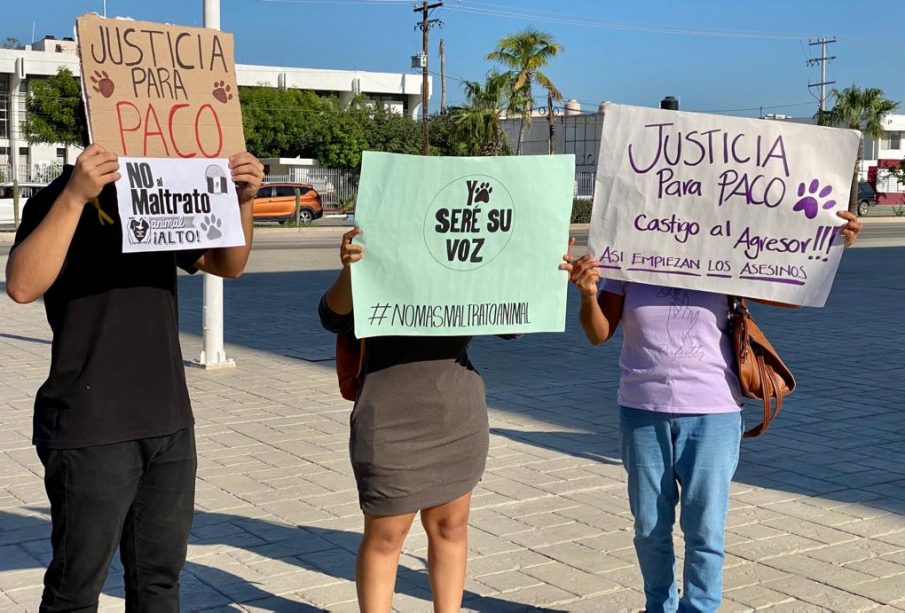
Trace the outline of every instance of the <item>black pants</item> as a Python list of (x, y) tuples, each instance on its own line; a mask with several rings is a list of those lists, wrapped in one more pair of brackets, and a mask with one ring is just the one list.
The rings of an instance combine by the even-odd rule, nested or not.
[(45, 468), (45, 486), (51, 505), (53, 558), (45, 576), (40, 612), (77, 611), (96, 611), (100, 592), (107, 576), (111, 560), (118, 544), (124, 568), (126, 611), (178, 612), (179, 608), (179, 575), (185, 561), (193, 513), (195, 476), (197, 464), (193, 428), (188, 428), (167, 436), (75, 449), (51, 449), (38, 447), (38, 454)]

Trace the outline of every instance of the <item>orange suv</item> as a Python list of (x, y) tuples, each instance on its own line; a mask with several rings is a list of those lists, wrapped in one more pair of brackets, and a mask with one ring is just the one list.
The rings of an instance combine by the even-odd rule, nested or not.
[(299, 195), (299, 220), (308, 223), (323, 216), (323, 210), (320, 194), (309, 184), (285, 182), (263, 183), (253, 203), (253, 215), (255, 220), (274, 220), (283, 221), (296, 220), (296, 191)]

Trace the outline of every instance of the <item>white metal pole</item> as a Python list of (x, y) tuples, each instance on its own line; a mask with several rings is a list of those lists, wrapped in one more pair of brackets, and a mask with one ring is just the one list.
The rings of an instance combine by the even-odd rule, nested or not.
[[(224, 345), (223, 306), (223, 279), (215, 275), (204, 273), (203, 278), (203, 350), (196, 365), (209, 369), (229, 367), (235, 367), (235, 362), (226, 358)], [(220, 30), (220, 0), (203, 0), (204, 22), (204, 27)]]

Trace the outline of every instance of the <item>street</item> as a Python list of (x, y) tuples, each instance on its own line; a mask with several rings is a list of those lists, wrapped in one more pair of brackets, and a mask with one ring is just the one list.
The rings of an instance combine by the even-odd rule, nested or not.
[[(226, 284), (226, 348), (238, 367), (223, 371), (187, 370), (196, 415), (199, 464), (195, 521), (182, 583), (184, 610), (355, 611), (354, 558), (362, 523), (347, 454), (349, 403), (339, 398), (333, 366), (334, 338), (319, 327), (315, 304), (336, 273), (338, 228), (325, 228), (299, 239), (289, 229), (259, 232), (247, 274)], [(905, 487), (902, 409), (905, 335), (899, 322), (905, 291), (905, 249), (872, 245), (905, 242), (905, 224), (869, 223), (857, 248), (846, 253), (825, 309), (757, 309), (756, 316), (798, 378), (799, 387), (766, 437), (744, 442), (729, 515), (724, 611), (838, 611), (905, 610)], [(478, 337), (472, 345), (472, 359), (486, 380), (492, 428), (490, 458), (474, 500), (465, 604), (468, 611), (636, 611), (643, 607), (615, 426), (615, 393), (619, 339), (604, 347), (590, 348), (575, 323), (576, 295), (571, 289), (566, 333), (530, 335), (513, 342)], [(41, 304), (19, 306), (6, 299), (0, 301), (0, 423), (0, 610), (35, 610), (49, 553), (48, 505), (41, 481), (42, 468), (29, 441), (33, 395), (47, 373), (50, 335)], [(430, 611), (425, 536), (417, 523), (404, 548), (395, 604), (400, 612)], [(197, 275), (180, 277), (183, 354), (189, 360), (200, 352), (201, 278)], [(123, 609), (121, 567), (116, 559), (101, 601), (106, 610)], [(757, 420), (756, 406), (746, 417)]]

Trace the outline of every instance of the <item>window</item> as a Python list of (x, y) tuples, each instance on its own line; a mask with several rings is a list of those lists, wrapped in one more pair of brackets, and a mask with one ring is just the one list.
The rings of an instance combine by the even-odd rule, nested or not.
[(902, 136), (902, 132), (897, 131), (895, 132), (889, 132), (889, 150), (898, 150), (902, 149), (901, 142)]
[(257, 193), (256, 198), (267, 198), (271, 197), (272, 189), (271, 187), (266, 187), (259, 189)]
[(19, 150), (19, 155), (25, 157), (29, 156), (29, 148), (27, 147), (20, 147)]
[(9, 125), (8, 121), (10, 96), (9, 95), (9, 85), (5, 74), (0, 76), (0, 138), (9, 138)]
[(288, 196), (293, 197), (295, 196), (295, 188), (290, 186), (276, 186), (275, 189), (275, 197), (284, 197)]
[(57, 148), (56, 151), (56, 157), (59, 159), (65, 159), (66, 155), (66, 149), (64, 148)]

